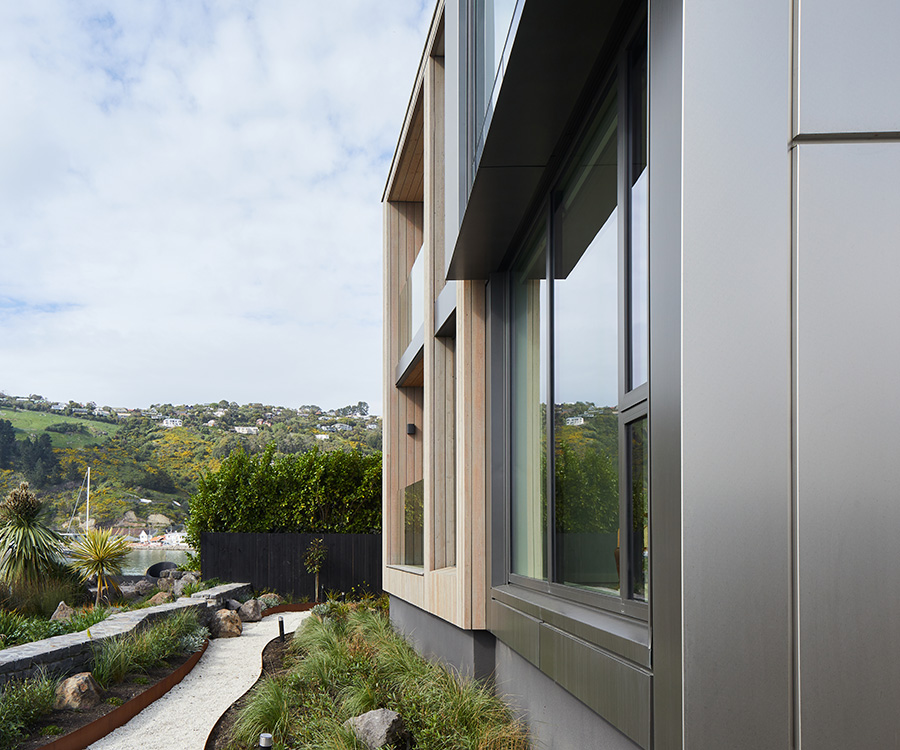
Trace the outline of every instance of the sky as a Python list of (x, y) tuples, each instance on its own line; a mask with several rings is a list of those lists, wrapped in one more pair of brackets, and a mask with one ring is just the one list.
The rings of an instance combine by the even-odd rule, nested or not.
[(365, 400), (379, 414), (382, 400), (382, 238), (380, 201), (433, 10), (432, 1), (296, 0), (148, 0), (121, 2), (33, 0), (0, 4), (0, 362), (0, 392), (135, 408), (158, 403), (189, 404), (224, 400), (290, 406), (313, 403), (329, 409)]

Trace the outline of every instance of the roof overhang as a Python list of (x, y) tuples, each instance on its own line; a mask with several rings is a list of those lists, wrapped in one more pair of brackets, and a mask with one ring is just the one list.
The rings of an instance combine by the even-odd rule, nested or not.
[(481, 279), (498, 269), (527, 226), (531, 208), (542, 196), (561, 156), (557, 150), (567, 146), (570, 129), (580, 122), (585, 107), (591, 102), (597, 77), (608, 65), (610, 52), (622, 32), (622, 10), (627, 0), (529, 0), (525, 2), (480, 160), (448, 268), (448, 279)]

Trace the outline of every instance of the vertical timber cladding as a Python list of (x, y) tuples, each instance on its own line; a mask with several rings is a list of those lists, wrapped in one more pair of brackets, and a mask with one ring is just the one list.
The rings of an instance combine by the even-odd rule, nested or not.
[[(407, 342), (401, 340), (401, 309), (400, 298), (409, 274), (423, 241), (423, 206), (421, 201), (389, 201), (385, 203), (386, 234), (385, 239), (385, 342), (384, 385), (385, 392), (384, 445), (384, 464), (386, 468), (383, 483), (384, 518), (389, 519), (390, 527), (385, 529), (385, 563), (402, 563), (403, 518), (402, 507), (402, 492), (407, 485), (422, 477), (421, 451), (418, 451), (418, 467), (416, 445), (422, 438), (422, 397), (420, 387), (400, 388), (395, 386), (395, 367), (402, 357)], [(406, 424), (416, 424), (417, 435), (407, 435)]]
[(250, 582), (257, 591), (265, 589), (311, 599), (314, 595), (314, 575), (306, 572), (304, 560), (308, 546), (313, 539), (321, 538), (326, 543), (327, 555), (320, 577), (321, 591), (348, 592), (352, 589), (378, 594), (382, 589), (381, 534), (251, 533), (203, 532), (201, 536), (202, 558), (202, 574), (204, 578), (218, 578), (224, 581)]

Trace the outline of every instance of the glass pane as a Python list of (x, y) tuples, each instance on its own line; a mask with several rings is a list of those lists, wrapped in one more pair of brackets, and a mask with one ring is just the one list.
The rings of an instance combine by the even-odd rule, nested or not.
[(618, 457), (618, 321), (617, 110), (615, 90), (609, 94), (564, 182), (559, 207), (555, 216), (554, 275), (554, 412), (556, 579), (563, 583), (589, 587), (612, 593), (619, 591), (617, 539), (619, 524)]
[(632, 536), (631, 542), (632, 558), (631, 570), (633, 595), (635, 599), (647, 601), (649, 594), (649, 446), (647, 417), (628, 425), (629, 457), (631, 482), (630, 493), (630, 509)]
[(516, 9), (516, 0), (475, 0), (475, 132), (478, 143), (482, 141), (485, 122), (489, 122), (493, 104), (502, 76), (502, 66), (504, 50)]
[(419, 330), (424, 324), (424, 312), (425, 298), (424, 255), (421, 246), (404, 285), (400, 292), (399, 309), (400, 351), (405, 351)]
[(404, 551), (403, 564), (420, 567), (424, 565), (424, 480), (419, 480), (409, 485), (403, 490), (404, 526)]
[(631, 150), (630, 227), (629, 265), (630, 269), (630, 345), (629, 390), (646, 382), (648, 377), (649, 339), (648, 303), (649, 281), (649, 219), (647, 153), (647, 67), (646, 52), (642, 51), (635, 59), (631, 74), (632, 97)]
[(511, 521), (511, 571), (516, 574), (546, 580), (546, 455), (547, 345), (548, 305), (546, 271), (546, 243), (545, 228), (541, 226), (532, 241), (511, 271), (512, 347), (511, 386), (512, 390)]

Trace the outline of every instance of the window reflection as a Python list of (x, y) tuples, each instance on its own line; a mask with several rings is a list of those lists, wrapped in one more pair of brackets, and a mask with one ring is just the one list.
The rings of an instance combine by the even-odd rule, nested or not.
[(512, 345), (512, 445), (511, 468), (512, 479), (511, 526), (511, 571), (516, 574), (546, 580), (546, 479), (547, 321), (548, 310), (546, 268), (547, 261), (545, 228), (541, 224), (524, 254), (511, 271)]
[(628, 430), (630, 477), (631, 557), (632, 593), (634, 598), (646, 601), (649, 595), (649, 504), (648, 500), (649, 484), (649, 448), (647, 418), (644, 417), (629, 425)]
[(617, 121), (616, 96), (614, 90), (608, 97), (584, 146), (579, 152), (564, 182), (554, 226), (554, 423), (556, 580), (618, 593), (619, 585), (616, 552), (619, 523), (618, 441), (618, 316)]

